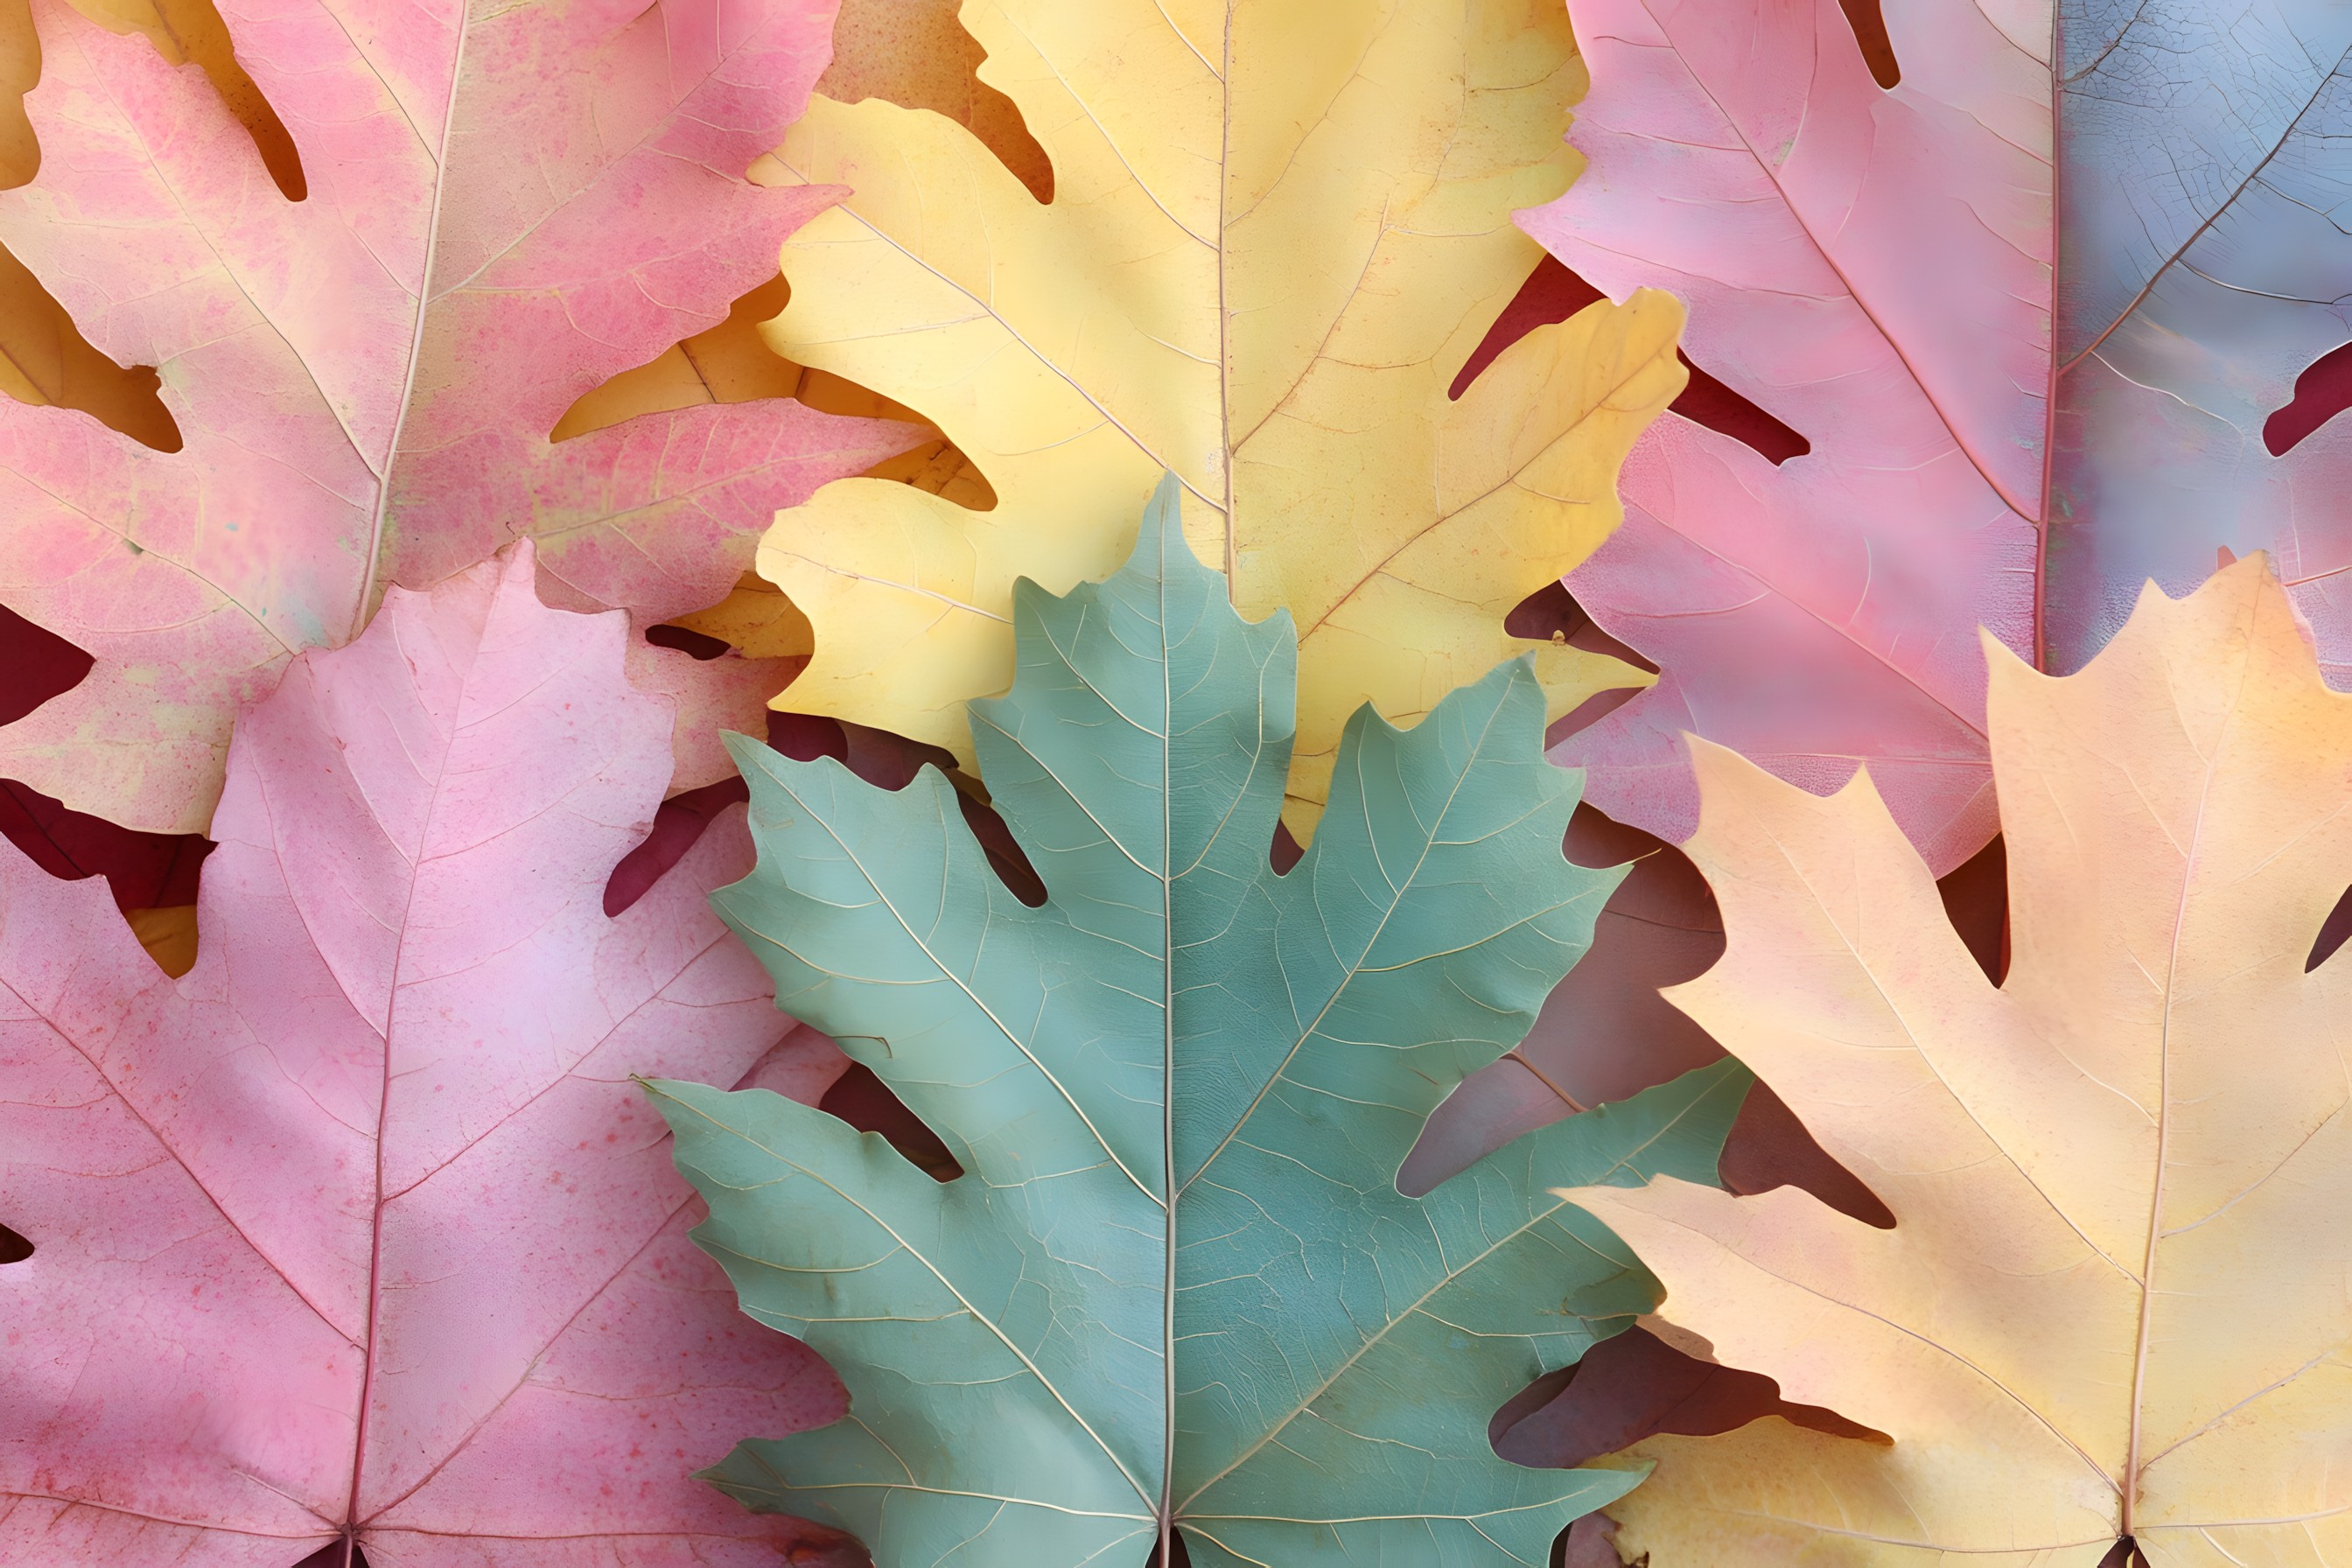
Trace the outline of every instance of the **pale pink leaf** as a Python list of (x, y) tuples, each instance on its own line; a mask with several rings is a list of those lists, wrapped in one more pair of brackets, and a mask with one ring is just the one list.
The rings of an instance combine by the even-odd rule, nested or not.
[[(154, 451), (76, 411), (0, 401), (0, 598), (98, 658), (84, 682), (0, 733), (0, 773), (131, 826), (199, 829), (212, 806), (235, 706), (267, 690), (293, 652), (354, 637), (391, 581), (419, 587), (478, 561), (520, 532), (540, 537), (560, 597), (628, 608), (641, 626), (716, 601), (730, 588), (775, 510), (906, 446), (910, 427), (825, 416), (789, 401), (689, 406), (551, 446), (548, 434), (582, 394), (724, 318), (733, 300), (773, 274), (780, 240), (838, 193), (755, 187), (743, 175), (800, 111), (830, 52), (831, 0), (348, 0), (334, 5), (223, 0), (240, 60), (282, 119), (302, 159), (308, 199), (285, 201), (245, 132), (199, 71), (171, 68), (143, 39), (100, 30), (58, 0), (35, 0), (45, 69), (26, 105), (45, 152), (37, 181), (0, 195), (0, 238), (49, 289), (96, 348), (121, 364), (154, 364), (184, 449)], [(712, 711), (757, 714), (739, 678)], [(681, 783), (716, 775), (713, 751)]]
[(1642, 285), (1667, 288), (1688, 303), (1691, 359), (1811, 441), (1811, 451), (1777, 466), (1735, 439), (1668, 414), (1638, 443), (1622, 473), (1625, 525), (1567, 581), (1595, 622), (1662, 668), (1656, 685), (1554, 748), (1557, 760), (1591, 769), (1587, 799), (1613, 816), (1678, 841), (1696, 825), (1684, 731), (1717, 740), (1806, 788), (1832, 790), (1865, 762), (1899, 822), (1939, 874), (1969, 858), (1994, 831), (1977, 625), (2031, 655), (2050, 366), (2051, 133), (2048, 11), (1959, 4), (1888, 7), (1887, 24), (1904, 76), (1891, 91), (1874, 82), (1837, 0), (1573, 0), (1570, 8), (1593, 83), (1570, 137), (1591, 164), (1559, 202), (1520, 215), (1521, 225), (1572, 269), (1617, 300)]
[(810, 1352), (741, 1318), (722, 1276), (686, 1238), (699, 1213), (634, 1073), (823, 1085), (830, 1047), (775, 1016), (765, 974), (707, 910), (706, 893), (750, 868), (740, 813), (730, 813), (635, 906), (614, 920), (602, 911), (605, 876), (646, 828), (669, 775), (668, 709), (625, 679), (623, 615), (575, 616), (538, 603), (527, 543), (424, 595), (396, 589), (357, 644), (303, 656), (237, 729), (201, 898), (201, 954), (180, 982), (157, 973), (94, 881), (65, 883), (0, 850), (0, 1216), (37, 1250), (0, 1270), (0, 1562), (285, 1568), (347, 1531), (376, 1568), (635, 1568), (774, 1564), (779, 1546), (822, 1543), (807, 1526), (747, 1513), (690, 1477), (747, 1431), (790, 1432), (837, 1417), (840, 1386)]

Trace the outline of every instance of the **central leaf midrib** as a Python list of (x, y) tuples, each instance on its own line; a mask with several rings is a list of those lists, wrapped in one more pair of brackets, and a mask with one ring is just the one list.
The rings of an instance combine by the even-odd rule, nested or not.
[[(1161, 733), (1160, 737), (1160, 883), (1162, 909), (1162, 1129), (1163, 1251), (1162, 1312), (1163, 1418), (1162, 1481), (1159, 1502), (1160, 1568), (1172, 1568), (1176, 1437), (1175, 1316), (1179, 1237), (1176, 1220), (1174, 1084), (1175, 1047), (1173, 971), (1177, 948), (1171, 870), (1174, 863), (1170, 759), (1175, 730), (1169, 633), (1168, 521), (1163, 516), (1159, 524), (1156, 581), (1161, 701)], [(1172, 495), (1168, 510), (1176, 510)]]
[(471, 4), (460, 4), (451, 59), (449, 97), (443, 112), (439, 147), (435, 151), (432, 195), (425, 236), (411, 334), (392, 426), (383, 451), (365, 548), (364, 570), (346, 640), (356, 638), (367, 621), (382, 568), (384, 537), (393, 495), (394, 473), (408, 417), (415, 399), (415, 388), (433, 299), (433, 279), (448, 174), (451, 137), (459, 114), (465, 52), (473, 16)]
[[(1323, 1019), (1356, 977), (1364, 972), (1364, 963), (1421, 871), (1455, 801), (1503, 709), (1499, 701), (1490, 711), (1448, 794), (1444, 806), (1433, 816), (1412, 870), (1393, 885), (1394, 892), (1355, 962), (1343, 972), (1313, 1020), (1292, 1043), (1283, 1061), (1236, 1120), (1232, 1129), (1180, 1189), (1173, 1186), (1171, 1145), (1171, 1189), (1167, 1215), (1171, 1251), (1171, 1266), (1168, 1284), (1170, 1331), (1166, 1360), (1171, 1384), (1167, 1415), (1171, 1435), (1167, 1451), (1171, 1484), (1175, 1453), (1174, 1436), (1176, 1414), (1172, 1388), (1175, 1340), (1173, 1331), (1175, 1284), (1172, 1264), (1178, 1203), (1193, 1183), (1205, 1177), (1224, 1151), (1232, 1145), (1275, 1086), (1281, 1081), (1299, 1051), (1318, 1031)], [(1313, 1393), (1270, 1426), (1246, 1450), (1188, 1495), (1183, 1503), (1188, 1505), (1222, 1479), (1244, 1465), (1292, 1423), (1391, 1331), (1455, 1278), (1505, 1243), (1498, 1241), (1458, 1270), (1449, 1270), (1437, 1285), (1369, 1337)], [(1503, 1240), (1507, 1241), (1522, 1233), (1524, 1226)], [(1169, 1022), (1172, 1037), (1172, 1011)], [(1529, 1220), (1530, 1226), (1543, 1216)]]
[(2203, 832), (2213, 793), (2215, 770), (2226, 745), (2226, 735), (2242, 701), (2252, 660), (2242, 656), (2237, 683), (2206, 766), (2199, 795), (2196, 822), (2182, 858), (2181, 885), (2170, 932), (2158, 1041), (2154, 1173), (2135, 1333), (2126, 1451), (2119, 1485), (2121, 1499), (2120, 1535), (2129, 1538), (2136, 1534), (2147, 1367), (2150, 1357), (2157, 1268), (2162, 1242), (2171, 1130), (2170, 1036), (2177, 995), (2182, 935)]

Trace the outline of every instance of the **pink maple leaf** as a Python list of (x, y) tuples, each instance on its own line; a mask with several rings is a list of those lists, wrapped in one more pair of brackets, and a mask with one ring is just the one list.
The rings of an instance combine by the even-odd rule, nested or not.
[[(0, 196), (0, 235), (110, 358), (156, 366), (183, 449), (157, 451), (74, 410), (0, 402), (0, 598), (97, 658), (82, 683), (0, 732), (0, 772), (80, 809), (144, 830), (196, 831), (210, 811), (236, 706), (268, 690), (294, 652), (357, 636), (390, 582), (421, 586), (483, 558), (517, 533), (541, 539), (551, 597), (628, 608), (641, 626), (722, 597), (775, 510), (909, 444), (910, 427), (827, 416), (786, 401), (682, 408), (551, 446), (554, 424), (583, 393), (724, 318), (732, 300), (774, 272), (780, 239), (839, 193), (759, 188), (742, 176), (795, 116), (829, 57), (830, 0), (350, 0), (335, 6), (228, 0), (221, 6), (244, 66), (281, 118), (300, 157), (308, 197), (289, 202), (203, 74), (83, 20), (60, 0), (36, 0), (44, 75), (26, 106), (44, 149), (38, 178)], [(715, 719), (748, 720), (781, 679), (733, 658), (699, 665), (645, 649), (640, 672), (684, 696), (685, 784), (721, 775)]]
[(841, 1414), (840, 1386), (811, 1352), (740, 1317), (724, 1277), (686, 1238), (699, 1212), (633, 1073), (825, 1085), (805, 1032), (775, 1016), (765, 974), (707, 909), (706, 893), (750, 868), (749, 837), (733, 811), (621, 918), (602, 912), (606, 873), (646, 830), (670, 772), (669, 705), (624, 678), (625, 616), (572, 615), (538, 603), (528, 543), (421, 595), (395, 589), (356, 644), (296, 659), (278, 690), (239, 721), (201, 899), (202, 952), (181, 981), (160, 975), (94, 881), (62, 883), (0, 847), (0, 1216), (35, 1247), (0, 1270), (0, 1562), (288, 1568), (320, 1546), (349, 1540), (378, 1568), (645, 1568), (671, 1564), (774, 1564), (779, 1546), (825, 1544), (814, 1527), (748, 1513), (690, 1477), (748, 1431), (801, 1430)]
[(1670, 414), (1643, 437), (1623, 469), (1624, 526), (1566, 581), (1595, 622), (1661, 667), (1656, 685), (1554, 748), (1556, 760), (1591, 769), (1586, 798), (1612, 816), (1679, 842), (1696, 826), (1697, 804), (1681, 735), (1706, 735), (1808, 789), (1832, 790), (1865, 763), (1898, 821), (1939, 876), (1969, 858), (1996, 827), (1982, 719), (1985, 676), (1978, 625), (2032, 657), (2051, 368), (2051, 79), (2047, 11), (1962, 5), (1907, 8), (1886, 18), (1904, 75), (1891, 90), (1877, 86), (1838, 0), (1574, 0), (1570, 7), (1593, 83), (1570, 137), (1591, 164), (1561, 199), (1520, 215), (1521, 225), (1570, 268), (1618, 300), (1643, 285), (1671, 289), (1690, 309), (1685, 341), (1693, 361), (1811, 441), (1811, 451), (1776, 464), (1733, 437)]

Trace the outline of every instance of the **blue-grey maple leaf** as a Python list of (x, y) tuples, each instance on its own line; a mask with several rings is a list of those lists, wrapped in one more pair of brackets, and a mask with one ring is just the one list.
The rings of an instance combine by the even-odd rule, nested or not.
[(995, 878), (936, 770), (898, 794), (744, 742), (759, 868), (713, 901), (777, 978), (779, 1005), (839, 1037), (947, 1142), (968, 1174), (940, 1185), (874, 1137), (772, 1093), (656, 1084), (684, 1170), (712, 1210), (695, 1238), (729, 1269), (746, 1311), (825, 1353), (850, 1389), (850, 1415), (831, 1428), (744, 1443), (708, 1478), (752, 1507), (794, 1512), (857, 1532), (883, 1568), (1138, 1568), (1167, 1528), (1181, 1528), (1195, 1568), (1539, 1565), (1562, 1526), (1636, 1485), (1639, 1471), (1520, 1469), (1493, 1454), (1486, 1423), (1500, 1401), (1654, 1304), (1657, 1286), (1612, 1237), (1549, 1189), (1670, 1173), (1706, 1181), (1748, 1078), (1727, 1061), (1528, 1136), (1415, 1201), (1396, 1192), (1393, 1174), (1430, 1110), (1465, 1074), (1518, 1042), (1622, 874), (1568, 864), (1560, 843), (1581, 779), (1542, 760), (1543, 696), (1525, 663), (1505, 665), (1403, 732), (1363, 710), (1348, 726), (1328, 811), (1305, 860), (1278, 877), (1267, 861), (1289, 753), (1296, 639), (1286, 614), (1248, 626), (1178, 534), (1172, 487), (1161, 487), (1123, 571), (1058, 598), (1024, 581), (1016, 597), (1017, 676), (1010, 695), (971, 708), (985, 782), (1050, 893), (1029, 909)]
[(2077, 670), (2124, 625), (2147, 579), (2184, 595), (2215, 570), (2218, 552), (2270, 551), (2314, 632), (2329, 684), (2352, 687), (2352, 529), (2341, 500), (2352, 477), (2352, 428), (2322, 369), (2352, 338), (2352, 7), (2338, 0), (2062, 0), (2059, 12), (2056, 426), (2052, 458), (2042, 611), (2049, 668)]

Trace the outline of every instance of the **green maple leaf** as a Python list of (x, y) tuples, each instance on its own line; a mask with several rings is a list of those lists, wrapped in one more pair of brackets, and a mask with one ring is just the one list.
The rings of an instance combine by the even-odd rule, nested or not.
[(1198, 1567), (1540, 1564), (1562, 1525), (1636, 1485), (1638, 1471), (1522, 1469), (1495, 1457), (1486, 1421), (1501, 1401), (1655, 1304), (1657, 1285), (1612, 1236), (1548, 1189), (1670, 1174), (1707, 1182), (1748, 1077), (1728, 1061), (1526, 1137), (1417, 1201), (1398, 1194), (1392, 1175), (1428, 1113), (1465, 1075), (1519, 1041), (1622, 872), (1577, 868), (1560, 852), (1581, 779), (1542, 760), (1543, 694), (1523, 661), (1454, 693), (1410, 732), (1360, 710), (1345, 732), (1329, 806), (1307, 858), (1285, 877), (1267, 865), (1288, 760), (1296, 641), (1287, 614), (1248, 626), (1181, 540), (1172, 485), (1162, 485), (1124, 570), (1060, 598), (1021, 584), (1013, 689), (971, 709), (984, 775), (1051, 895), (1024, 907), (995, 878), (936, 770), (898, 794), (742, 742), (759, 868), (713, 901), (776, 976), (780, 1006), (835, 1036), (945, 1139), (969, 1174), (942, 1186), (873, 1136), (767, 1091), (653, 1085), (711, 1216), (694, 1236), (730, 1272), (746, 1311), (825, 1353), (851, 1391), (851, 1414), (830, 1428), (743, 1444), (707, 1478), (751, 1507), (803, 1514), (860, 1534), (884, 1568), (1135, 1568), (1172, 1521)]

